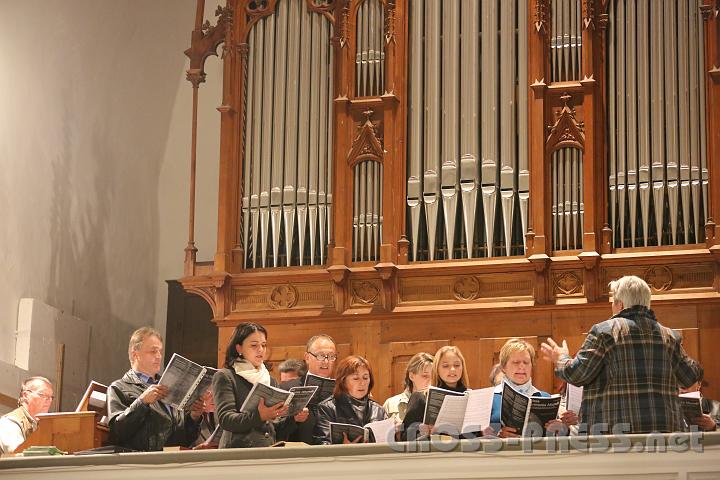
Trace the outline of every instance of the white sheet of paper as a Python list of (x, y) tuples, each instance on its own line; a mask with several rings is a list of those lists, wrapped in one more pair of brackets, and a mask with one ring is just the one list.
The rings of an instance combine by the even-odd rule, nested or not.
[(693, 391), (691, 392), (690, 392), (678, 395), (681, 397), (690, 398), (701, 398), (701, 392), (699, 391)]
[(577, 386), (567, 383), (567, 401), (566, 410), (576, 412), (574, 413), (579, 414), (582, 400), (583, 396), (583, 386)]
[(394, 436), (396, 428), (396, 424), (395, 419), (392, 417), (387, 419), (379, 421), (371, 422), (365, 425), (365, 427), (369, 428), (373, 433), (376, 443), (388, 443), (390, 436)]
[(468, 398), (467, 405), (461, 432), (470, 431), (478, 431), (477, 426), (482, 430), (490, 425), (490, 420), (495, 387), (486, 387), (488, 388), (469, 390), (466, 393)]
[(462, 426), (467, 403), (467, 395), (455, 396), (447, 395), (444, 399), (435, 424), (435, 427), (452, 425), (456, 427), (459, 431)]

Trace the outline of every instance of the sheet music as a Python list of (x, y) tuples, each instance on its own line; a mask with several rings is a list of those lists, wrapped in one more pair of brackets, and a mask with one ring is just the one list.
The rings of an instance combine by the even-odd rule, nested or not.
[(294, 394), (289, 404), (289, 409), (286, 416), (292, 417), (298, 414), (306, 407), (318, 388), (317, 386), (299, 386), (290, 388), (290, 392)]
[(583, 388), (581, 385), (580, 387), (567, 383), (567, 399), (566, 410), (575, 412), (576, 414), (580, 412), (581, 405), (583, 396)]
[(435, 426), (441, 429), (444, 426), (454, 426), (459, 432), (463, 424), (468, 397), (467, 395), (457, 396), (446, 395), (443, 399), (439, 412), (435, 421)]
[(433, 425), (437, 423), (437, 417), (442, 406), (445, 396), (464, 396), (464, 393), (456, 392), (432, 386), (430, 386), (427, 393), (425, 409), (423, 419), (423, 423), (429, 425)]
[(685, 418), (689, 420), (699, 417), (703, 415), (701, 393), (698, 391), (694, 391), (679, 395), (681, 409)]
[(517, 391), (506, 382), (504, 382), (502, 400), (501, 421), (504, 426), (513, 427), (518, 433), (523, 431), (529, 411), (530, 401), (528, 397)]
[(480, 431), (489, 426), (494, 395), (495, 387), (486, 387), (488, 388), (470, 390), (466, 393), (467, 397), (467, 404), (461, 432), (472, 431)]
[(278, 403), (287, 403), (292, 400), (293, 393), (271, 386), (257, 382), (248, 394), (240, 409), (241, 411), (248, 412), (252, 412), (257, 410), (261, 398), (263, 399), (266, 406), (276, 405)]
[(395, 418), (389, 418), (387, 419), (368, 423), (365, 427), (371, 430), (374, 437), (375, 443), (388, 443), (390, 439), (394, 437), (396, 429)]
[(367, 430), (363, 427), (351, 424), (331, 422), (330, 425), (331, 440), (332, 444), (343, 444), (344, 440), (343, 433), (347, 436), (348, 441), (353, 442), (359, 437), (363, 439), (359, 442), (361, 443), (365, 442), (367, 438)]
[(174, 353), (170, 360), (161, 377), (158, 383), (168, 387), (168, 394), (163, 401), (167, 404), (179, 409), (183, 410), (190, 407), (195, 400), (200, 397), (210, 385), (215, 370), (204, 367), (176, 353)]

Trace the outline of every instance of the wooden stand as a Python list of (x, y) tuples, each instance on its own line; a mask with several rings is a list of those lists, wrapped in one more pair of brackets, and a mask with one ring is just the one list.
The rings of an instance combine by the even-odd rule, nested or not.
[(59, 413), (38, 414), (38, 430), (32, 433), (26, 441), (17, 448), (18, 453), (30, 446), (54, 446), (69, 453), (101, 446), (102, 440), (102, 435), (96, 435), (96, 412), (63, 412)]

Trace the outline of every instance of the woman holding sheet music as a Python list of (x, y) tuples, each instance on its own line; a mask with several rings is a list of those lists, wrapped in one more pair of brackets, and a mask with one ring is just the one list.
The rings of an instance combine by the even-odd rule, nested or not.
[[(468, 389), (468, 376), (465, 359), (459, 348), (455, 346), (444, 346), (437, 351), (433, 361), (431, 386), (462, 393)], [(410, 397), (403, 424), (403, 428), (400, 435), (402, 440), (407, 440), (408, 430), (423, 433), (429, 433), (431, 426), (422, 426), (426, 404), (426, 392), (414, 392)]]
[[(491, 414), (491, 425), (498, 435), (503, 438), (520, 436), (521, 432), (510, 426), (501, 425), (502, 401), (503, 390), (506, 382), (516, 391), (526, 396), (551, 397), (548, 393), (540, 390), (532, 385), (532, 372), (535, 361), (535, 348), (525, 340), (512, 338), (503, 345), (500, 352), (500, 366), (505, 378), (495, 389)], [(574, 412), (565, 411), (559, 420), (552, 420), (545, 425), (545, 429), (566, 434), (567, 430), (562, 424), (571, 425), (578, 422)]]
[(383, 405), (387, 418), (395, 418), (398, 423), (402, 422), (406, 413), (409, 399), (413, 392), (422, 392), (426, 391), (430, 384), (432, 379), (432, 372), (433, 358), (429, 353), (421, 352), (413, 356), (408, 363), (405, 374), (404, 384), (406, 389), (401, 393), (387, 399)]
[[(336, 370), (336, 382), (333, 396), (322, 402), (318, 405), (317, 418), (314, 434), (314, 440), (316, 444), (332, 444), (331, 423), (356, 425), (362, 427), (369, 423), (385, 419), (385, 412), (383, 407), (369, 397), (371, 391), (374, 384), (374, 378), (370, 364), (365, 358), (358, 356), (349, 356), (339, 363)], [(343, 435), (343, 443), (363, 443), (363, 436), (350, 440), (347, 435)]]
[(223, 431), (219, 448), (256, 447), (269, 446), (276, 442), (276, 433), (286, 428), (290, 422), (303, 421), (307, 418), (307, 410), (293, 418), (284, 417), (289, 408), (282, 403), (271, 405), (265, 405), (261, 398), (257, 408), (249, 412), (241, 411), (241, 406), (256, 383), (261, 383), (265, 385), (277, 386), (276, 382), (270, 375), (264, 363), (267, 350), (267, 332), (265, 328), (255, 323), (241, 323), (235, 329), (226, 351), (225, 364), (213, 377), (212, 386), (216, 408), (216, 417)]

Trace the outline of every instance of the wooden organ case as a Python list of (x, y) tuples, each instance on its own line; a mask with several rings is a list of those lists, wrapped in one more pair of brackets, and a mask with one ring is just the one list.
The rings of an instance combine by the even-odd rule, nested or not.
[[(189, 235), (182, 286), (209, 302), (219, 331), (218, 359), (238, 322), (255, 320), (268, 328), (272, 362), (302, 357), (307, 338), (324, 332), (336, 338), (341, 356), (356, 353), (369, 358), (377, 379), (374, 395), (379, 401), (400, 391), (406, 362), (413, 354), (453, 343), (466, 355), (472, 388), (489, 385), (488, 375), (506, 338), (521, 336), (537, 346), (546, 338), (565, 339), (576, 351), (591, 325), (610, 316), (608, 281), (630, 273), (644, 278), (653, 288), (653, 307), (662, 323), (683, 332), (685, 349), (705, 365), (707, 397), (720, 398), (720, 245), (720, 79), (720, 0), (227, 0), (212, 19), (204, 19), (204, 0), (199, 0), (188, 58), (194, 102)], [(197, 102), (207, 56), (219, 53), (223, 61), (217, 249), (213, 262), (197, 262), (194, 238)], [(557, 388), (550, 363), (539, 360), (534, 370), (534, 384), (549, 391)]]

